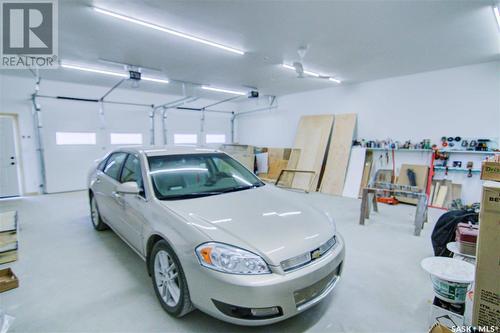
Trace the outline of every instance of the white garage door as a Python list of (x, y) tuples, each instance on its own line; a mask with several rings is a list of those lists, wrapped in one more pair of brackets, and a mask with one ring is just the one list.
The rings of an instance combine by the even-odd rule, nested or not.
[[(107, 152), (116, 147), (140, 142), (149, 143), (149, 119), (148, 115), (149, 109), (144, 107), (104, 104), (104, 128), (102, 128), (99, 116), (99, 103), (62, 100), (42, 99), (42, 134), (44, 149), (44, 158), (46, 169), (46, 189), (48, 193), (81, 190), (87, 187), (86, 181), (88, 172), (95, 160), (101, 157)], [(114, 145), (111, 143), (112, 136)]]

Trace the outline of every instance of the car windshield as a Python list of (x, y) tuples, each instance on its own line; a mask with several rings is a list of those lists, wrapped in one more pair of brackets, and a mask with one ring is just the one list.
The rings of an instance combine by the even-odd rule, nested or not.
[(151, 178), (156, 197), (161, 200), (174, 200), (200, 197), (250, 189), (265, 185), (256, 176), (232, 158), (225, 154), (221, 153), (209, 153), (203, 154), (169, 155), (148, 157)]

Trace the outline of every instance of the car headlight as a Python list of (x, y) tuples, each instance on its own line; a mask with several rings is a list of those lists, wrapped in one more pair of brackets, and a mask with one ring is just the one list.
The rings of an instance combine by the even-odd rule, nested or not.
[(197, 256), (201, 265), (208, 268), (227, 273), (252, 275), (253, 274), (267, 274), (272, 273), (264, 260), (260, 256), (245, 250), (225, 244), (213, 242), (210, 242), (199, 245), (195, 250)]

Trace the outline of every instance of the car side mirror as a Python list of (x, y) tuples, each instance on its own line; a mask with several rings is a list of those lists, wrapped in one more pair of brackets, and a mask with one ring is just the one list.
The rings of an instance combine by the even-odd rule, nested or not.
[(132, 182), (127, 182), (120, 184), (116, 187), (116, 192), (124, 194), (139, 194), (141, 190), (140, 189), (137, 183), (138, 182), (130, 181)]

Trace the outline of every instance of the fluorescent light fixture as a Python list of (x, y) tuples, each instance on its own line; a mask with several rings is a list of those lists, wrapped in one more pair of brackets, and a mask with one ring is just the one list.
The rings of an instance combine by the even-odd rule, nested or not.
[(342, 81), (331, 77), (327, 80), (329, 80), (336, 83), (340, 84), (341, 82)]
[(500, 28), (500, 12), (498, 6), (493, 6), (493, 10), (496, 20), (499, 30)]
[(214, 42), (201, 38), (187, 34), (171, 29), (167, 28), (154, 24), (143, 21), (142, 20), (127, 16), (103, 9), (95, 7), (92, 7), (96, 12), (110, 16), (119, 19), (153, 29), (159, 31), (200, 43), (207, 45), (240, 55), (244, 55), (246, 53), (244, 51), (234, 48), (230, 47)]
[(103, 70), (92, 68), (84, 67), (76, 65), (64, 64), (65, 63), (61, 64), (61, 67), (65, 68), (72, 69), (89, 72), (101, 74), (116, 76), (125, 78), (129, 76), (128, 75), (124, 73), (115, 72), (111, 71)]
[(305, 74), (315, 77), (319, 77), (320, 75), (320, 74), (313, 72), (305, 70), (304, 69), (304, 74)]
[(202, 86), (201, 88), (205, 90), (213, 91), (218, 92), (228, 93), (231, 94), (239, 95), (243, 96), (247, 94), (245, 92), (230, 90), (226, 89), (218, 88), (207, 86)]
[[(325, 76), (324, 76), (318, 73), (305, 70), (302, 72), (307, 75), (319, 78), (328, 78), (328, 80), (339, 84), (342, 82), (339, 80), (331, 77)], [(295, 67), (286, 64), (282, 64), (282, 66), (283, 68), (295, 71), (296, 70)]]
[(167, 84), (169, 83), (169, 80), (163, 79), (152, 78), (150, 77), (141, 76), (141, 80), (154, 82), (158, 83), (162, 83)]
[[(84, 67), (80, 65), (75, 65), (63, 63), (62, 62), (61, 67), (71, 69), (72, 69), (100, 74), (102, 74), (116, 76), (124, 78), (129, 78), (129, 74), (123, 73), (113, 71), (97, 69), (97, 68)], [(167, 84), (170, 80), (154, 78), (145, 76), (141, 76), (141, 80)]]

